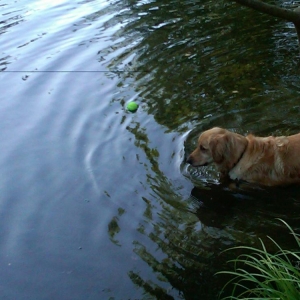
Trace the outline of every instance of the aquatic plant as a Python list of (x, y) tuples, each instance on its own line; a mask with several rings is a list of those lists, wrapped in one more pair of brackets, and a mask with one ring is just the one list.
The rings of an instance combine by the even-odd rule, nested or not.
[(233, 271), (222, 271), (217, 273), (234, 277), (228, 281), (223, 288), (222, 292), (229, 287), (232, 287), (231, 295), (221, 299), (246, 299), (253, 300), (258, 299), (262, 300), (266, 299), (291, 300), (300, 300), (300, 242), (299, 235), (295, 233), (291, 227), (284, 221), (280, 219), (278, 219), (286, 225), (295, 240), (299, 250), (293, 251), (282, 249), (275, 240), (268, 236), (268, 237), (277, 249), (277, 253), (273, 254), (269, 253), (266, 248), (265, 243), (260, 239), (262, 249), (248, 246), (240, 246), (231, 248), (224, 251), (238, 250), (245, 252), (234, 259), (227, 262), (233, 264)]

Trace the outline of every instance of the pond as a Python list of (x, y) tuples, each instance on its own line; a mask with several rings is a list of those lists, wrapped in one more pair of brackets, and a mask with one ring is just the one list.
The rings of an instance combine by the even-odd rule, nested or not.
[[(289, 135), (300, 131), (299, 70), (299, 53), (295, 31), (290, 24), (258, 13), (225, 0), (184, 1), (58, 0), (11, 1), (1, 1), (0, 39), (1, 43), (0, 70), (0, 133), (1, 141), (0, 164), (0, 299), (202, 299), (215, 300), (226, 279), (213, 274), (228, 267), (226, 262), (231, 256), (221, 251), (236, 245), (259, 245), (259, 237), (274, 251), (266, 236), (274, 237), (283, 247), (290, 249), (294, 247), (285, 227), (277, 218), (287, 221), (295, 231), (300, 232), (300, 189), (296, 187), (282, 189), (255, 189), (248, 191), (232, 191), (221, 183), (213, 166), (196, 170), (185, 164), (185, 158), (195, 145), (200, 132), (216, 125), (244, 134), (271, 135)], [(126, 103), (136, 101), (140, 106), (134, 114), (126, 111)]]

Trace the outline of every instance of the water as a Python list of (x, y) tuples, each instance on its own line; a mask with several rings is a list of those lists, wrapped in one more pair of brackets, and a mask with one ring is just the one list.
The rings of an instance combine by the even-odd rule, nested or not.
[[(181, 2), (163, 1), (25, 1), (2, 1), (1, 6), (0, 104), (1, 136), (0, 169), (0, 294), (3, 299), (215, 299), (225, 279), (212, 275), (226, 267), (227, 256), (220, 252), (234, 244), (259, 245), (258, 236), (268, 242), (266, 235), (274, 237), (290, 250), (293, 246), (284, 227), (276, 218), (282, 218), (299, 231), (299, 188), (232, 191), (220, 183), (216, 171), (211, 167), (197, 171), (185, 165), (184, 157), (194, 147), (199, 131), (218, 125), (245, 134), (251, 132), (261, 135), (294, 133), (299, 131), (299, 92), (298, 49), (296, 35), (291, 25), (224, 1)], [(133, 114), (126, 111), (125, 106), (131, 99), (139, 103), (139, 110)]]

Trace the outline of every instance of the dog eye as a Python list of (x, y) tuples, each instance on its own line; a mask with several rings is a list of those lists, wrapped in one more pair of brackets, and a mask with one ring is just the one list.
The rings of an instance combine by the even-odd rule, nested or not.
[(201, 144), (200, 147), (201, 152), (202, 151), (206, 151), (208, 149), (204, 148)]

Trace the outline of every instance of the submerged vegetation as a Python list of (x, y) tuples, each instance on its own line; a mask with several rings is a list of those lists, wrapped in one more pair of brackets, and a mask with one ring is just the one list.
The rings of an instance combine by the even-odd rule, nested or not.
[[(231, 299), (259, 299), (298, 300), (300, 296), (300, 241), (299, 237), (287, 223), (281, 220), (287, 227), (295, 239), (298, 250), (293, 251), (282, 249), (278, 243), (270, 237), (268, 237), (278, 250), (275, 254), (269, 253), (264, 242), (260, 239), (262, 249), (246, 246), (241, 246), (228, 249), (229, 250), (239, 250), (245, 252), (239, 256), (235, 259), (228, 262), (233, 263), (233, 271), (224, 271), (216, 273), (223, 274), (234, 277), (224, 286), (223, 290), (233, 285), (231, 296), (222, 299)], [(250, 254), (245, 253), (250, 251)]]

